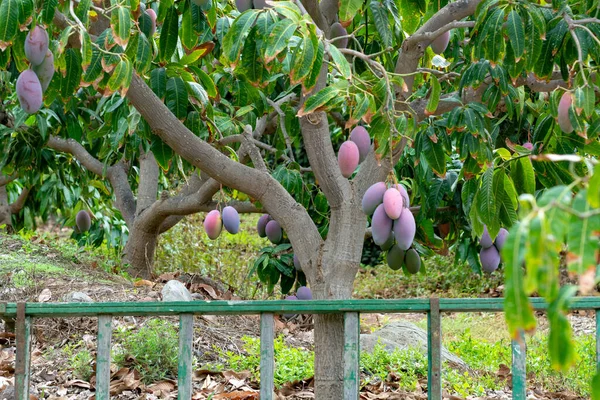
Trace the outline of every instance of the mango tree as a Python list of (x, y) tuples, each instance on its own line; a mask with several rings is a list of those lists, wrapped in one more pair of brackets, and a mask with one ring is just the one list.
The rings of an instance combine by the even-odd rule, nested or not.
[[(504, 261), (507, 321), (513, 335), (535, 326), (526, 295), (536, 291), (550, 300), (551, 352), (555, 366), (565, 368), (573, 363), (573, 352), (560, 351), (571, 339), (563, 311), (576, 288), (561, 288), (556, 275), (562, 264), (581, 277), (581, 292), (593, 288), (598, 257), (600, 172), (597, 163), (600, 121), (596, 107), (597, 64), (600, 59), (598, 3), (558, 1), (547, 3), (497, 0), (419, 1), (370, 0), (235, 1), (199, 0), (68, 2), (58, 5), (57, 0), (4, 0), (0, 5), (0, 63), (10, 71), (18, 100), (8, 109), (19, 123), (7, 129), (2, 144), (34, 128), (38, 133), (30, 148), (49, 148), (74, 155), (83, 167), (111, 182), (116, 203), (131, 231), (128, 246), (134, 272), (150, 275), (157, 235), (184, 215), (206, 209), (214, 194), (224, 189), (229, 196), (248, 196), (250, 210), (264, 209), (283, 231), (271, 227), (273, 241), (288, 240), (316, 299), (350, 299), (367, 231), (388, 253), (389, 265), (412, 273), (419, 269), (421, 253), (452, 251), (475, 270), (494, 271)], [(321, 399), (342, 398), (343, 319), (340, 315), (315, 316), (315, 396)], [(280, 281), (285, 293), (294, 277), (288, 261), (280, 262), (262, 254), (256, 266), (259, 277), (271, 286)], [(181, 188), (180, 193), (170, 197), (165, 176)], [(43, 46), (46, 32), (50, 40), (49, 51)], [(170, 176), (159, 173), (176, 165)]]

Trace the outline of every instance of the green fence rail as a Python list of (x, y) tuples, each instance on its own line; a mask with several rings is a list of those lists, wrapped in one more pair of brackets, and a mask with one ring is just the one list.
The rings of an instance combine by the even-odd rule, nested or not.
[[(112, 318), (123, 316), (157, 316), (178, 315), (180, 319), (179, 332), (178, 399), (187, 400), (192, 397), (192, 352), (194, 315), (227, 315), (260, 314), (261, 333), (260, 398), (266, 400), (273, 399), (274, 381), (274, 314), (312, 314), (343, 313), (345, 322), (344, 345), (344, 400), (358, 400), (360, 387), (359, 350), (360, 313), (426, 313), (428, 324), (428, 398), (432, 400), (442, 400), (441, 313), (472, 312), (503, 312), (503, 299), (431, 299), (372, 300), (252, 301), (222, 301), (107, 303), (0, 303), (0, 318), (16, 318), (16, 339), (17, 343), (15, 373), (16, 400), (29, 400), (31, 334), (32, 318), (81, 317), (98, 317), (98, 330), (96, 372), (96, 400), (110, 399), (110, 356), (112, 325)], [(525, 365), (526, 353), (525, 338), (512, 342), (513, 400), (526, 400), (526, 374)], [(600, 369), (600, 297), (581, 297), (572, 302), (570, 309), (596, 310), (596, 367)], [(544, 311), (548, 305), (541, 298), (530, 298), (533, 309)]]

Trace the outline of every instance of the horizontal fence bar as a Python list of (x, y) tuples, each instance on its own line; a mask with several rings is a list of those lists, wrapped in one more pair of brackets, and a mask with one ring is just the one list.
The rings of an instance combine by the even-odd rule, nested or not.
[[(69, 317), (106, 315), (119, 316), (159, 316), (184, 314), (233, 315), (271, 313), (280, 314), (319, 314), (353, 312), (366, 313), (387, 313), (426, 312), (430, 311), (429, 299), (412, 299), (380, 300), (321, 300), (299, 301), (272, 300), (268, 301), (207, 301), (173, 302), (69, 303), (27, 303), (25, 315), (37, 318), (71, 316)], [(500, 298), (466, 298), (462, 299), (440, 299), (440, 312), (502, 312), (504, 299)], [(600, 297), (579, 297), (570, 303), (570, 309), (600, 309)], [(16, 303), (0, 303), (0, 317), (16, 317)], [(547, 310), (547, 303), (541, 298), (530, 298), (530, 303), (535, 310)]]

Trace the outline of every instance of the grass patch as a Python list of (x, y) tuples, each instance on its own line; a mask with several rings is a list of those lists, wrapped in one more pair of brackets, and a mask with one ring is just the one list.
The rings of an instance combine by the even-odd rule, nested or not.
[(116, 365), (120, 367), (126, 367), (136, 369), (140, 374), (140, 379), (147, 385), (165, 379), (177, 377), (178, 355), (178, 331), (170, 322), (159, 319), (149, 319), (142, 328), (135, 332), (124, 329), (115, 330), (115, 339), (120, 345), (113, 349), (114, 353), (113, 358)]
[(368, 267), (362, 268), (356, 278), (354, 285), (354, 298), (416, 298), (429, 297), (433, 294), (443, 297), (459, 298), (464, 297), (478, 297), (501, 285), (503, 281), (503, 271), (497, 271), (491, 274), (480, 275), (472, 271), (468, 265), (454, 266), (454, 261), (452, 257), (444, 257), (436, 255), (428, 259), (424, 259), (421, 272), (414, 275), (406, 275), (400, 271), (393, 271), (385, 263), (372, 268)]
[(261, 248), (269, 245), (268, 239), (259, 237), (256, 230), (256, 225), (259, 215), (247, 214), (240, 215), (241, 222), (239, 234), (231, 235), (224, 230), (215, 241), (209, 239), (202, 226), (204, 214), (196, 214), (183, 220), (165, 234), (161, 235), (155, 257), (155, 271), (158, 275), (163, 272), (179, 271), (190, 273), (196, 273), (213, 278), (217, 277), (220, 281), (234, 289), (237, 295), (243, 298), (264, 298), (267, 294), (260, 284), (256, 275), (248, 276), (250, 270)]

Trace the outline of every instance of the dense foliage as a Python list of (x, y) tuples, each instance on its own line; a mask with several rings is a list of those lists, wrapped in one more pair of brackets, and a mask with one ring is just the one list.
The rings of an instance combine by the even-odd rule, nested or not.
[[(415, 220), (416, 232), (394, 239), (403, 246), (390, 252), (394, 269), (406, 262), (404, 251), (411, 255), (410, 270), (416, 270), (418, 257), (454, 250), (458, 262), (466, 262), (475, 270), (495, 270), (501, 259), (505, 276), (506, 316), (513, 336), (536, 326), (527, 296), (535, 292), (550, 301), (550, 353), (555, 367), (566, 368), (575, 362), (570, 329), (564, 313), (575, 292), (588, 293), (595, 285), (600, 253), (600, 119), (596, 98), (600, 35), (599, 3), (593, 0), (540, 2), (496, 0), (424, 1), (371, 0), (246, 2), (167, 0), (158, 2), (133, 0), (71, 3), (54, 0), (3, 0), (0, 4), (0, 58), (2, 93), (0, 138), (2, 175), (19, 177), (7, 185), (11, 203), (25, 187), (35, 189), (24, 208), (15, 207), (17, 226), (58, 213), (71, 225), (80, 209), (96, 209), (90, 226), (96, 239), (118, 241), (126, 223), (129, 234), (127, 257), (135, 272), (150, 274), (157, 236), (176, 224), (183, 215), (232, 205), (247, 212), (267, 211), (282, 230), (269, 235), (284, 243), (264, 249), (255, 264), (260, 279), (272, 286), (280, 282), (285, 293), (305, 278), (293, 265), (292, 249), (318, 298), (347, 297), (359, 263), (367, 217), (359, 205), (367, 189), (377, 182), (409, 188), (410, 218)], [(366, 127), (373, 147), (356, 146), (349, 134), (358, 124)], [(398, 211), (388, 211), (370, 222), (374, 242), (385, 242), (375, 219), (401, 219)], [(560, 286), (560, 267), (579, 277), (579, 287)], [(214, 214), (205, 226), (211, 237), (221, 232), (221, 217)], [(503, 247), (496, 238), (503, 227), (509, 232)], [(486, 230), (490, 243), (478, 242)], [(112, 199), (119, 212), (107, 211)]]

